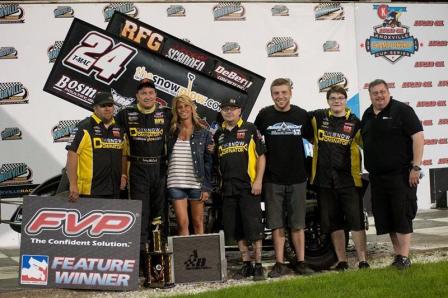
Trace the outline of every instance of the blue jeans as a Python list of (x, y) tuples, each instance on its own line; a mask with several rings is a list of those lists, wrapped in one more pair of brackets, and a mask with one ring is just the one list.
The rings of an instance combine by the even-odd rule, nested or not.
[(182, 199), (195, 200), (200, 200), (201, 193), (201, 189), (183, 188), (168, 188), (168, 193), (171, 200), (178, 200)]

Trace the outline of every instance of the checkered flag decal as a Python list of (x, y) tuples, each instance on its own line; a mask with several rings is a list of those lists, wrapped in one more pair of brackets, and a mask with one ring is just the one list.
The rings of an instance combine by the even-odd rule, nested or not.
[(24, 163), (10, 163), (8, 164), (3, 164), (0, 169), (0, 174), (3, 174), (16, 168), (23, 168), (23, 167), (27, 168), (27, 165)]
[(77, 127), (75, 126), (81, 121), (79, 120), (63, 120), (58, 122), (57, 128), (58, 130), (61, 129), (73, 127)]
[(342, 80), (340, 79), (345, 77), (344, 76), (342, 72), (333, 72), (329, 73), (324, 73), (322, 80), (326, 81), (329, 80)]
[(17, 86), (18, 86), (22, 87), (22, 83), (18, 82), (9, 82), (5, 83), (0, 83), (0, 91), (2, 91), (6, 90), (10, 88), (17, 88)]

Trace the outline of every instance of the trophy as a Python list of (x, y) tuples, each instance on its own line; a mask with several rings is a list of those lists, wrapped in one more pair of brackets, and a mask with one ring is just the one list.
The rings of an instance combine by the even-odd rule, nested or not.
[(171, 269), (172, 252), (168, 252), (168, 247), (166, 243), (162, 243), (161, 233), (159, 224), (156, 224), (152, 232), (153, 238), (151, 250), (148, 244), (146, 247), (145, 270), (145, 276), (144, 287), (157, 288), (169, 288), (174, 286), (173, 279), (173, 275)]

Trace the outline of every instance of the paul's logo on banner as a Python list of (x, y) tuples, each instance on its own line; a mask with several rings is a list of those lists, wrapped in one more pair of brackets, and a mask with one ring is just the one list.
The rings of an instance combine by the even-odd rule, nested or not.
[(24, 23), (25, 19), (24, 18), (24, 10), (19, 5), (15, 4), (2, 4), (4, 5), (0, 5), (0, 24), (15, 23)]
[(76, 126), (79, 122), (79, 120), (62, 120), (55, 126), (54, 126), (51, 132), (53, 139), (54, 142), (67, 142), (69, 139), (70, 135), (75, 128)]
[(297, 44), (292, 37), (273, 37), (271, 41), (267, 44), (266, 48), (268, 56), (269, 57), (295, 57), (299, 55), (298, 52), (298, 46)]
[(1, 133), (1, 139), (4, 140), (18, 140), (22, 139), (22, 134), (21, 130), (17, 127), (12, 127), (8, 128), (5, 128)]
[(342, 87), (346, 89), (348, 82), (346, 78), (342, 72), (332, 72), (330, 73), (324, 73), (324, 74), (318, 81), (319, 88), (319, 92), (327, 92), (330, 88), (334, 86), (338, 86)]
[(3, 104), (20, 104), (20, 103), (24, 104), (28, 103), (28, 91), (21, 82), (7, 82), (1, 83), (0, 81), (0, 105)]
[(404, 56), (410, 56), (419, 50), (419, 44), (417, 39), (410, 35), (409, 31), (409, 27), (403, 25), (399, 19), (402, 13), (407, 11), (406, 7), (393, 7), (383, 4), (381, 5), (374, 5), (373, 8), (377, 13), (378, 17), (383, 20), (382, 24), (374, 27), (374, 35), (367, 39), (365, 43), (365, 50), (376, 57), (382, 57), (392, 63), (399, 61)]
[(55, 9), (54, 10), (54, 17), (57, 18), (73, 18), (74, 16), (74, 11), (72, 7), (68, 6), (59, 6)]
[(241, 4), (241, 2), (229, 1), (231, 2), (221, 2), (217, 5), (213, 7), (213, 12), (214, 20), (217, 21), (229, 21), (227, 20), (237, 21), (241, 20), (241, 21), (245, 20), (245, 9)]
[(20, 274), (20, 284), (43, 285), (47, 285), (48, 281), (48, 269), (49, 257), (44, 255), (22, 255), (22, 258)]
[(13, 47), (0, 47), (0, 59), (16, 59), (18, 58), (18, 54), (17, 50)]
[(315, 6), (314, 10), (315, 16), (315, 20), (343, 20), (345, 19), (344, 14), (344, 10), (340, 3), (322, 3)]
[(62, 47), (63, 43), (63, 41), (55, 41), (55, 43), (48, 48), (47, 53), (49, 59), (49, 63), (54, 63)]
[(103, 9), (103, 13), (105, 20), (105, 22), (109, 22), (111, 18), (115, 11), (117, 11), (128, 15), (135, 18), (138, 16), (138, 10), (136, 6), (132, 3), (129, 3), (124, 2), (120, 3), (112, 3), (108, 5)]

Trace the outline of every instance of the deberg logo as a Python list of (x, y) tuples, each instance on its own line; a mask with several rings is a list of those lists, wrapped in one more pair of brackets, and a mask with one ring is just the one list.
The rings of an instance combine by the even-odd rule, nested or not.
[(58, 82), (52, 87), (59, 91), (70, 95), (80, 100), (89, 104), (93, 104), (93, 99), (96, 93), (97, 93), (97, 89), (91, 87), (86, 84), (73, 80), (69, 77), (65, 75), (62, 75)]
[(186, 12), (185, 8), (181, 5), (172, 5), (167, 8), (167, 16), (170, 17), (184, 17)]
[(0, 105), (3, 104), (21, 104), (28, 103), (28, 92), (26, 88), (24, 87), (22, 83), (18, 82), (6, 82), (4, 83), (0, 83)]
[(330, 73), (324, 73), (324, 75), (318, 80), (319, 90), (321, 92), (327, 92), (331, 87), (336, 86), (340, 86), (346, 89), (348, 83), (346, 78), (343, 73), (339, 72), (332, 72)]
[(49, 63), (54, 63), (57, 57), (58, 56), (63, 44), (63, 41), (55, 41), (55, 42), (53, 45), (48, 48), (47, 53), (49, 59)]
[(93, 238), (98, 238), (106, 234), (123, 234), (132, 228), (136, 220), (135, 215), (127, 211), (113, 211), (109, 210), (105, 211), (97, 210), (92, 211), (83, 216), (79, 210), (75, 209), (53, 208), (43, 208), (38, 210), (31, 220), (25, 225), (25, 233), (31, 236), (35, 236), (46, 230), (61, 230), (64, 235), (70, 237), (78, 236), (84, 233)]
[(399, 20), (401, 13), (406, 12), (406, 7), (391, 7), (385, 4), (381, 5), (374, 5), (373, 7), (377, 12), (378, 17), (383, 20), (383, 24), (374, 27), (374, 35), (365, 41), (365, 50), (376, 57), (382, 57), (392, 63), (396, 63), (398, 61), (404, 56), (410, 56), (419, 50), (419, 44), (417, 39), (410, 35), (409, 31), (409, 27), (403, 25)]
[(215, 72), (214, 76), (218, 79), (238, 88), (242, 90), (247, 90), (253, 83), (253, 82), (250, 77), (237, 71), (233, 69), (229, 66), (225, 66), (218, 64), (215, 69), (214, 72)]
[(267, 43), (267, 46), (266, 46), (268, 57), (293, 57), (298, 56), (298, 46), (296, 42), (290, 37), (273, 37), (271, 41)]
[(9, 163), (3, 164), (0, 168), (0, 185), (11, 185), (28, 183), (32, 182), (32, 170), (24, 163)]
[(13, 47), (0, 47), (0, 59), (16, 59), (18, 58), (18, 54), (17, 50)]
[(236, 42), (226, 42), (222, 47), (223, 54), (231, 54), (240, 53), (240, 45)]
[(17, 140), (22, 139), (22, 133), (20, 129), (16, 127), (13, 127), (9, 128), (5, 128), (1, 133), (1, 139), (4, 140)]
[(17, 4), (3, 4), (5, 5), (0, 5), (0, 24), (15, 23), (22, 23), (25, 21), (23, 17), (24, 17), (24, 10)]
[(240, 21), (245, 20), (245, 9), (241, 4), (240, 2), (235, 2), (231, 1), (233, 2), (221, 2), (217, 5), (213, 7), (213, 12), (214, 20), (217, 21)]
[(289, 10), (287, 6), (283, 5), (276, 5), (271, 8), (272, 17), (273, 16), (289, 16)]
[(337, 41), (326, 41), (323, 45), (323, 51), (326, 52), (338, 52), (340, 51), (340, 47)]
[(315, 6), (314, 10), (315, 16), (315, 20), (344, 20), (344, 10), (340, 3), (322, 3)]
[(51, 132), (54, 142), (67, 142), (69, 138), (71, 133), (79, 122), (79, 120), (61, 120), (57, 125), (53, 127), (52, 132)]
[(112, 3), (106, 6), (103, 10), (103, 14), (106, 22), (110, 21), (114, 12), (117, 11), (125, 14), (132, 17), (136, 18), (138, 14), (138, 10), (136, 6), (132, 3), (129, 3), (123, 2), (121, 3)]
[(54, 10), (54, 17), (57, 18), (73, 18), (74, 16), (74, 10), (69, 6), (59, 6), (55, 9)]

